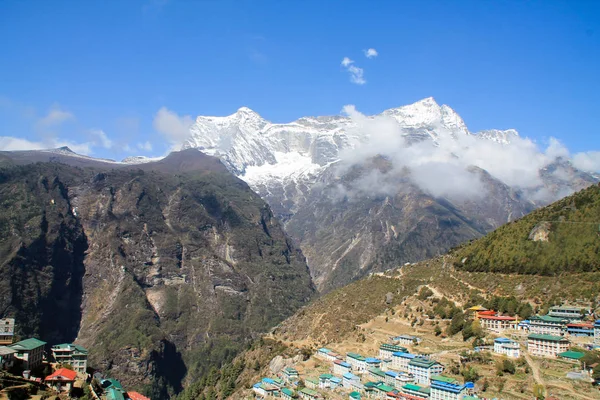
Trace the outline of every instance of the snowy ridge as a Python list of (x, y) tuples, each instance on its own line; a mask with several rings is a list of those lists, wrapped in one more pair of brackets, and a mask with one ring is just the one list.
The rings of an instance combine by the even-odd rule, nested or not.
[(165, 157), (157, 157), (135, 156), (131, 156), (124, 159), (119, 163), (133, 165), (135, 165), (148, 163), (158, 161), (164, 158)]
[(517, 131), (513, 129), (503, 130), (497, 130), (493, 129), (491, 130), (485, 130), (478, 133), (477, 136), (480, 138), (490, 140), (498, 143), (503, 145), (510, 144), (512, 139), (520, 136)]
[[(345, 116), (304, 117), (290, 123), (282, 124), (272, 123), (264, 119), (260, 115), (246, 107), (242, 107), (233, 114), (223, 117), (199, 116), (191, 127), (189, 137), (183, 144), (181, 149), (198, 148), (207, 154), (219, 157), (233, 172), (256, 189), (257, 184), (270, 185), (275, 181), (280, 185), (301, 179), (313, 179), (330, 164), (339, 160), (340, 152), (345, 149), (350, 149), (369, 141), (368, 137), (360, 136), (352, 119)], [(450, 106), (437, 104), (433, 98), (429, 97), (413, 104), (387, 110), (377, 116), (389, 117), (396, 122), (409, 141), (433, 140), (435, 143), (441, 136), (455, 138), (461, 135), (471, 135), (462, 118)], [(478, 137), (500, 143), (507, 143), (512, 135), (519, 135), (513, 130), (505, 131), (492, 130), (482, 132)]]

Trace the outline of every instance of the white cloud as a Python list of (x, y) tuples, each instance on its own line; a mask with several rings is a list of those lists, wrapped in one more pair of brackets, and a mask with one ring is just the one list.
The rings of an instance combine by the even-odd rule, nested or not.
[(38, 126), (44, 128), (61, 125), (63, 123), (70, 120), (74, 120), (75, 116), (71, 113), (67, 111), (63, 110), (58, 106), (55, 106), (43, 117), (38, 120)]
[(151, 143), (148, 141), (144, 142), (141, 142), (137, 143), (137, 148), (141, 150), (150, 151), (151, 151), (153, 147)]
[(154, 118), (153, 125), (155, 129), (169, 140), (173, 144), (181, 144), (189, 135), (189, 129), (194, 121), (191, 116), (187, 115), (183, 116), (179, 116), (174, 112), (169, 110), (165, 107), (162, 107), (157, 113)]
[[(472, 166), (476, 166), (486, 171), (509, 186), (522, 189), (534, 196), (550, 198), (539, 189), (544, 185), (539, 171), (559, 158), (569, 159), (569, 150), (555, 138), (550, 139), (547, 147), (541, 148), (530, 139), (515, 136), (510, 143), (504, 145), (472, 135), (459, 135), (455, 137), (441, 133), (435, 141), (427, 140), (409, 144), (405, 139), (406, 133), (393, 118), (385, 116), (368, 117), (362, 114), (352, 105), (343, 107), (343, 112), (353, 120), (354, 127), (348, 130), (348, 135), (358, 141), (353, 146), (341, 152), (342, 168), (364, 162), (376, 156), (383, 156), (391, 161), (392, 169), (385, 173), (385, 178), (369, 175), (361, 178), (360, 187), (363, 192), (385, 192), (389, 186), (397, 191), (400, 185), (398, 180), (408, 177), (423, 190), (435, 196), (445, 196), (456, 199), (462, 199), (485, 195), (485, 190), (479, 174), (473, 171)], [(600, 152), (577, 153), (573, 158), (573, 165), (581, 170), (600, 171)], [(557, 178), (569, 173), (558, 168), (554, 173)], [(395, 185), (383, 181), (394, 178)]]
[(74, 152), (86, 155), (90, 154), (92, 151), (93, 144), (88, 142), (86, 143), (75, 143), (67, 140), (57, 139), (51, 139), (47, 141), (31, 141), (26, 139), (6, 136), (0, 136), (0, 150), (5, 151), (30, 150), (36, 150), (54, 148), (67, 146)]
[(34, 150), (46, 148), (42, 142), (38, 142), (30, 141), (26, 139), (4, 136), (0, 136), (0, 150), (4, 151), (27, 150)]
[(363, 51), (366, 57), (370, 59), (378, 56), (378, 54), (377, 50), (373, 48), (369, 48), (369, 49)]
[(354, 61), (347, 57), (344, 57), (341, 63), (342, 66), (347, 67), (354, 62)]
[(104, 131), (100, 129), (91, 129), (89, 132), (92, 138), (93, 143), (98, 146), (100, 146), (106, 149), (107, 149), (111, 148), (113, 144), (112, 140), (109, 139)]
[(572, 161), (573, 165), (577, 168), (585, 171), (592, 172), (600, 172), (600, 151), (591, 151), (587, 152), (582, 152), (574, 154)]
[(366, 81), (364, 78), (364, 70), (354, 65), (354, 61), (347, 57), (344, 57), (341, 63), (342, 66), (349, 72), (350, 76), (350, 81), (355, 84), (362, 85), (366, 83)]

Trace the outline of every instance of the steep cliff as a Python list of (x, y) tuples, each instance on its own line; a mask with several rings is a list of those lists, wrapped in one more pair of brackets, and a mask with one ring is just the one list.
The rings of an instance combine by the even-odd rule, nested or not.
[(90, 364), (123, 380), (125, 384), (152, 393), (154, 398), (164, 398), (181, 390), (186, 382), (229, 359), (251, 339), (291, 314), (313, 296), (314, 289), (303, 255), (289, 240), (267, 206), (246, 184), (229, 173), (218, 161), (194, 149), (172, 154), (159, 162), (135, 166), (112, 165), (95, 161), (84, 168), (66, 165), (73, 157), (62, 157), (61, 162), (26, 164), (28, 157), (3, 153), (9, 160), (0, 171), (0, 196), (2, 203), (0, 218), (1, 307), (5, 315), (15, 315), (20, 335), (39, 335), (51, 343), (75, 339), (92, 350)]

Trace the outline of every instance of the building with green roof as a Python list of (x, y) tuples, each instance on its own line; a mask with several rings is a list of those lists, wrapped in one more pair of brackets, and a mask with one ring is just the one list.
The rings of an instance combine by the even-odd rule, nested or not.
[(365, 371), (366, 369), (366, 358), (356, 353), (350, 352), (346, 354), (346, 362), (351, 365), (352, 371), (354, 373), (361, 373)]
[(107, 400), (125, 400), (125, 398), (122, 390), (112, 386), (108, 388), (106, 396)]
[(368, 370), (369, 374), (369, 375), (372, 379), (379, 380), (385, 380), (386, 378), (385, 372), (378, 368), (372, 368)]
[(305, 386), (311, 389), (315, 389), (318, 388), (319, 384), (319, 380), (318, 378), (310, 377), (306, 377), (304, 381), (305, 381)]
[(51, 351), (55, 362), (65, 365), (66, 364), (71, 365), (75, 371), (81, 374), (85, 374), (87, 369), (88, 350), (80, 345), (74, 344), (64, 343), (52, 346)]
[(429, 389), (418, 385), (412, 384), (407, 384), (403, 386), (402, 386), (401, 390), (404, 394), (412, 396), (415, 399), (428, 399), (429, 397)]
[(349, 399), (352, 400), (360, 400), (361, 398), (361, 394), (359, 392), (355, 391), (354, 391), (349, 394)]
[(452, 384), (455, 384), (459, 382), (454, 378), (449, 377), (441, 375), (435, 375), (430, 377), (431, 380), (435, 380), (441, 382)]
[(443, 372), (443, 366), (439, 363), (433, 360), (422, 358), (414, 357), (408, 364), (408, 372), (412, 374), (415, 378), (416, 383), (425, 385), (429, 385), (431, 376), (438, 375)]
[(559, 357), (572, 360), (578, 360), (584, 357), (585, 355), (584, 353), (575, 351), (568, 351), (560, 353), (559, 352), (558, 357)]
[(391, 359), (394, 352), (408, 352), (407, 348), (398, 345), (386, 343), (382, 343), (379, 348), (379, 357), (382, 359)]
[(297, 381), (299, 378), (299, 374), (297, 370), (293, 368), (289, 367), (283, 370), (282, 375), (283, 378), (286, 382), (291, 383)]
[(533, 333), (528, 335), (527, 340), (527, 349), (530, 354), (537, 356), (555, 358), (560, 353), (566, 352), (569, 350), (570, 342), (569, 340), (561, 336), (550, 335), (546, 334), (537, 334)]
[(287, 400), (291, 400), (294, 399), (294, 391), (288, 388), (283, 388), (281, 391), (281, 395), (283, 399)]
[(14, 357), (22, 361), (24, 370), (30, 370), (42, 364), (43, 359), (44, 349), (46, 342), (40, 340), (35, 338), (30, 338), (15, 343), (9, 346), (9, 347), (17, 351), (15, 352)]
[(305, 399), (312, 400), (317, 399), (321, 397), (319, 393), (314, 390), (305, 387), (298, 392), (300, 398)]
[(529, 328), (531, 333), (540, 334), (561, 335), (566, 333), (567, 326), (569, 319), (553, 317), (548, 315), (543, 316), (534, 316), (530, 318), (530, 324)]
[[(379, 383), (375, 388), (381, 393), (385, 394), (394, 390), (394, 387), (388, 385), (383, 383)], [(385, 398), (384, 396), (383, 398)]]

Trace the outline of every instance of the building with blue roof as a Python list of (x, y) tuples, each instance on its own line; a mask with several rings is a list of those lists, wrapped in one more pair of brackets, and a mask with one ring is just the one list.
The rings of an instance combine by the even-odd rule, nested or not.
[(387, 359), (391, 358), (393, 353), (396, 352), (408, 352), (407, 348), (400, 346), (392, 344), (387, 343), (383, 343), (380, 345), (379, 352), (379, 358), (383, 359)]
[(573, 322), (567, 324), (567, 334), (571, 336), (588, 337), (594, 337), (594, 324), (585, 322)]
[(381, 366), (382, 361), (380, 359), (371, 357), (367, 357), (365, 360), (366, 366), (366, 368), (380, 368)]
[(505, 355), (512, 358), (520, 358), (520, 347), (519, 343), (507, 338), (502, 337), (494, 340), (494, 352), (496, 353)]
[(342, 378), (342, 386), (349, 389), (356, 390), (362, 390), (362, 385), (359, 377), (351, 373), (345, 373)]
[(466, 386), (458, 383), (457, 379), (437, 375), (439, 376), (431, 376), (430, 395), (430, 400), (461, 400), (464, 396), (466, 392)]
[(600, 320), (596, 320), (594, 324), (594, 342), (598, 344), (600, 344)]
[(394, 371), (388, 370), (389, 371), (385, 371), (385, 383), (391, 386), (395, 387), (396, 379), (397, 375), (398, 377), (398, 373)]
[(330, 388), (334, 389), (335, 388), (343, 386), (342, 379), (339, 378), (334, 376), (329, 379), (330, 383)]
[(403, 371), (408, 371), (408, 363), (417, 356), (411, 353), (403, 352), (394, 352), (392, 355), (392, 368)]
[(280, 397), (280, 388), (274, 385), (266, 382), (271, 378), (263, 378), (262, 381), (257, 383), (253, 385), (252, 389), (256, 395), (265, 398), (270, 396), (275, 397)]
[(339, 360), (335, 360), (333, 364), (333, 374), (336, 375), (341, 376), (346, 373), (351, 372), (352, 368), (350, 364), (344, 361)]

